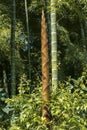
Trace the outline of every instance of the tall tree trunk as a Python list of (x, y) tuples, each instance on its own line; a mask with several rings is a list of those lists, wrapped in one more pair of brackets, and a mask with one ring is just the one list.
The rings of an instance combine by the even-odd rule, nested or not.
[(52, 71), (52, 91), (54, 91), (55, 93), (57, 86), (58, 88), (58, 75), (57, 60), (57, 40), (56, 25), (56, 13), (55, 4), (54, 0), (51, 0), (51, 57)]
[(11, 96), (15, 95), (16, 93), (16, 81), (15, 68), (15, 31), (16, 17), (16, 5), (15, 0), (12, 0), (12, 17), (11, 30)]
[(30, 56), (30, 41), (29, 37), (30, 39), (29, 34), (30, 36), (29, 31), (29, 22), (28, 13), (27, 0), (25, 0), (25, 8), (26, 18), (26, 22), (27, 34), (28, 46), (28, 77), (31, 82), (31, 69)]
[[(50, 5), (50, 0), (45, 0), (46, 14), (46, 18), (47, 28), (48, 40), (49, 54), (49, 62), (51, 62), (51, 54), (50, 56), (51, 52), (51, 27), (50, 23), (51, 25), (50, 18), (50, 9), (48, 8)], [(50, 71), (50, 75), (51, 73), (51, 67), (49, 69)]]
[(50, 116), (48, 111), (48, 107), (46, 103), (47, 102), (49, 101), (49, 90), (50, 92), (49, 87), (49, 60), (48, 56), (49, 58), (48, 53), (48, 43), (47, 32), (47, 28), (45, 18), (44, 11), (42, 11), (42, 15), (41, 28), (41, 45), (42, 59), (42, 98), (45, 103), (43, 104), (42, 109), (42, 117), (45, 119), (46, 123), (50, 120), (49, 117)]
[(51, 36), (50, 31), (51, 33), (50, 26), (50, 9), (48, 8), (50, 5), (50, 0), (45, 0), (46, 12), (46, 18), (47, 28), (48, 38), (49, 48), (50, 46), (51, 38), (50, 40)]

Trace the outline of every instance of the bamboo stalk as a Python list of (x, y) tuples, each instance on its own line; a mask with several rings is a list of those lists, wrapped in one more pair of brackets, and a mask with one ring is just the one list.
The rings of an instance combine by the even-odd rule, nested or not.
[(16, 94), (16, 80), (15, 67), (15, 33), (16, 19), (16, 1), (14, 0), (12, 2), (12, 13), (11, 26), (11, 42), (10, 40), (11, 44), (11, 96), (17, 95)]
[(57, 38), (56, 23), (56, 10), (55, 5), (56, 7), (55, 3), (56, 4), (54, 0), (51, 0), (51, 60), (52, 74), (52, 91), (55, 92), (56, 92), (56, 90), (58, 86), (58, 71), (57, 62), (58, 64), (57, 55)]

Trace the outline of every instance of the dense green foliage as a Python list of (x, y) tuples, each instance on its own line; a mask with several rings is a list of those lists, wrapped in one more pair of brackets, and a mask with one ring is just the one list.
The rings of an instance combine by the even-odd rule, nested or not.
[[(41, 34), (40, 36), (41, 30), (41, 14), (42, 6), (47, 12), (48, 10), (47, 14), (51, 15), (50, 14), (50, 1), (48, 2), (48, 6), (46, 6), (46, 1), (40, 0), (27, 0), (28, 4), (29, 24), (30, 34), (29, 44), (30, 42), (31, 72), (31, 83), (28, 79), (28, 46), (26, 26), (25, 13), (24, 1), (22, 0), (16, 1), (16, 27), (15, 31), (16, 37), (15, 36), (16, 48), (15, 50), (16, 54), (16, 91), (17, 95), (10, 99), (11, 93), (11, 88), (10, 90), (11, 82), (11, 47), (10, 43), (11, 33), (11, 0), (0, 0), (0, 130), (47, 130), (48, 128), (46, 127), (45, 120), (41, 118), (42, 113), (41, 112), (41, 108), (43, 103), (41, 95)], [(55, 0), (56, 4), (56, 9), (57, 19), (56, 23), (57, 27), (58, 55), (58, 87), (56, 93), (50, 92), (50, 101), (46, 104), (48, 104), (51, 115), (51, 120), (49, 124), (52, 130), (87, 130), (87, 69), (87, 10), (87, 0)], [(50, 16), (48, 20), (47, 20), (49, 27), (50, 28)], [(49, 42), (49, 52), (51, 52), (50, 48), (50, 39)], [(50, 38), (50, 29), (47, 31), (49, 32), (49, 40)], [(30, 93), (31, 89), (34, 90)], [(51, 78), (51, 72), (50, 74), (50, 80)], [(51, 70), (51, 64), (50, 67)]]
[(0, 87), (0, 128), (3, 127), (1, 128), (5, 127), (8, 121), (7, 117), (8, 118), (7, 112), (6, 114), (4, 111), (5, 107), (6, 109), (6, 105), (4, 101), (4, 100), (7, 96), (3, 88)]
[[(49, 123), (52, 129), (53, 130), (68, 130), (66, 129), (75, 130), (80, 130), (78, 129), (86, 130), (87, 128), (87, 97), (87, 90), (86, 86), (87, 82), (87, 73), (85, 72), (83, 72), (81, 77), (78, 78), (78, 80), (71, 79), (71, 78), (67, 81), (63, 83), (64, 82), (60, 82), (59, 84), (59, 88), (58, 88), (56, 93), (52, 93), (50, 98), (50, 102), (48, 102), (49, 106), (49, 110), (51, 113), (51, 120)], [(47, 129), (45, 124), (44, 119), (41, 118), (41, 107), (43, 102), (41, 99), (41, 89), (40, 85), (32, 92), (34, 93), (29, 94), (29, 81), (27, 81), (25, 76), (23, 76), (20, 81), (19, 90), (19, 94), (11, 99), (6, 99), (6, 104), (7, 104), (3, 111), (9, 115), (10, 114), (13, 116), (7, 116), (9, 117), (8, 120), (10, 121), (10, 125), (6, 127), (5, 128), (9, 130), (42, 130)], [(3, 121), (1, 125), (3, 129)]]
[[(66, 79), (66, 76), (71, 76), (76, 79), (80, 76), (84, 66), (86, 65), (87, 58), (86, 54), (86, 50), (83, 48), (86, 47), (86, 42), (87, 41), (82, 38), (81, 27), (80, 22), (82, 22), (83, 31), (85, 35), (85, 39), (87, 39), (86, 28), (85, 24), (86, 20), (87, 6), (86, 7), (87, 2), (86, 1), (78, 0), (77, 2), (74, 0), (64, 0), (60, 1), (56, 1), (57, 22), (57, 28), (58, 50), (60, 54), (58, 61), (58, 65), (60, 62), (59, 75), (59, 79), (61, 80)], [(32, 80), (33, 78), (32, 85), (35, 80), (37, 85), (37, 76), (40, 80), (41, 78), (41, 72), (40, 43), (40, 24), (41, 18), (40, 20), (41, 14), (41, 10), (42, 6), (46, 7), (44, 1), (39, 1), (33, 0), (29, 1), (28, 0), (29, 18), (30, 40), (30, 45), (31, 57), (31, 70)], [(23, 0), (20, 1), (22, 2), (17, 1), (16, 6), (17, 6), (16, 15), (17, 17), (16, 22), (17, 26), (16, 31), (16, 69), (17, 67), (16, 76), (19, 77), (23, 72), (27, 74), (28, 74), (28, 59), (26, 30), (26, 24), (25, 15), (24, 4)], [(5, 1), (1, 2), (0, 3), (0, 9), (1, 7), (0, 14), (0, 35), (1, 33), (0, 40), (0, 68), (5, 69), (6, 72), (8, 77), (8, 82), (10, 78), (10, 45), (9, 46), (10, 41), (11, 17), (11, 11), (10, 4), (11, 4), (10, 0), (7, 0), (9, 1), (5, 3)], [(50, 3), (48, 7), (47, 5), (47, 8), (50, 14)], [(1, 77), (3, 76), (1, 75), (2, 71), (0, 70), (1, 71), (0, 76)], [(8, 64), (9, 65), (7, 68), (6, 64)], [(50, 47), (50, 42), (49, 44), (49, 49)]]

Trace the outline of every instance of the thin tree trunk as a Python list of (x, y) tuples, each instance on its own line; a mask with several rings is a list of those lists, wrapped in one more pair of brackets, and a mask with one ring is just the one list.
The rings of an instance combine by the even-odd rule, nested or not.
[[(50, 21), (50, 9), (49, 9), (49, 6), (50, 6), (50, 0), (45, 0), (45, 7), (46, 7), (46, 23), (47, 23), (47, 34), (48, 34), (48, 48), (49, 48), (49, 64), (51, 64), (51, 21)], [(51, 77), (51, 66), (49, 66), (49, 73)], [(51, 82), (51, 81), (50, 81)], [(51, 84), (51, 83), (50, 83)]]
[(85, 22), (85, 34), (86, 46), (86, 50), (87, 48), (87, 19)]
[(46, 17), (47, 27), (48, 39), (49, 46), (50, 48), (51, 36), (50, 31), (51, 33), (50, 26), (50, 9), (48, 7), (50, 6), (49, 2), (50, 3), (49, 1), (51, 0), (45, 0), (46, 12)]
[(58, 87), (58, 75), (57, 60), (57, 40), (56, 25), (56, 13), (55, 4), (54, 0), (51, 0), (51, 57), (52, 71), (52, 91), (56, 92), (56, 88)]
[(83, 49), (86, 49), (86, 44), (85, 33), (82, 21), (80, 21), (81, 34), (82, 41)]
[(16, 17), (16, 5), (15, 0), (12, 0), (12, 17), (11, 30), (11, 96), (15, 95), (16, 93), (16, 81), (15, 68), (15, 31)]
[(7, 84), (7, 77), (6, 72), (7, 71), (3, 70), (3, 86), (5, 91), (7, 95), (7, 98), (9, 96)]
[(27, 33), (28, 45), (28, 77), (31, 82), (31, 69), (30, 56), (30, 45), (29, 32), (29, 22), (28, 13), (27, 0), (25, 0), (25, 7), (26, 19), (26, 23)]
[(47, 106), (46, 101), (48, 104), (49, 99), (49, 90), (50, 92), (49, 87), (49, 60), (48, 56), (49, 58), (48, 53), (48, 43), (47, 32), (47, 28), (45, 18), (44, 11), (42, 11), (42, 15), (41, 30), (41, 45), (42, 59), (42, 98), (45, 103), (43, 104), (42, 109), (42, 117), (45, 119), (46, 123), (50, 120), (49, 116), (50, 117), (48, 110), (48, 105)]

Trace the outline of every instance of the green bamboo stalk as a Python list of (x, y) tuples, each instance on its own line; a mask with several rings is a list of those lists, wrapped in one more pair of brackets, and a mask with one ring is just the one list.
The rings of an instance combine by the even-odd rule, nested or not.
[(25, 0), (25, 6), (26, 20), (26, 24), (27, 32), (28, 46), (28, 77), (31, 82), (31, 66), (30, 53), (30, 39), (28, 38), (30, 38), (29, 34), (30, 36), (29, 31), (29, 20), (28, 13), (27, 0)]
[(80, 21), (80, 23), (81, 35), (83, 47), (83, 49), (86, 49), (86, 44), (85, 33), (82, 21)]
[(87, 20), (85, 20), (85, 34), (86, 46), (86, 50), (87, 48)]
[(56, 24), (56, 13), (55, 4), (54, 0), (51, 0), (51, 57), (52, 71), (52, 91), (56, 92), (56, 88), (58, 87), (58, 75), (57, 60), (57, 39)]
[(47, 28), (48, 38), (49, 48), (50, 46), (51, 38), (50, 40), (51, 36), (50, 31), (51, 33), (50, 26), (50, 9), (48, 8), (50, 5), (50, 0), (45, 0), (46, 12), (46, 18)]
[(3, 70), (3, 86), (6, 93), (7, 97), (9, 97), (8, 89), (7, 82), (7, 77), (6, 72), (7, 71)]
[(16, 80), (15, 67), (15, 31), (16, 17), (16, 4), (15, 0), (12, 0), (12, 14), (11, 27), (11, 96), (14, 96), (16, 93)]

